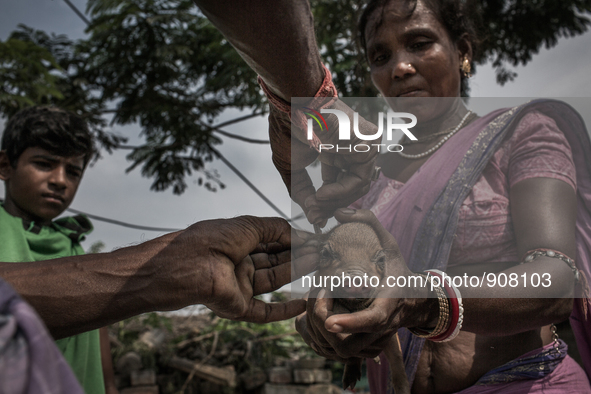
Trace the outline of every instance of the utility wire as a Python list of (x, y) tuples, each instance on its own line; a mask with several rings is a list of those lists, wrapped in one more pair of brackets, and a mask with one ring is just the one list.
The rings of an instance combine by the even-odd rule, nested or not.
[[(250, 182), (246, 176), (245, 176), (235, 167), (218, 151), (209, 145), (208, 146), (209, 149), (244, 182), (260, 197), (283, 218), (290, 221), (290, 217), (282, 211), (260, 191), (255, 185)], [(301, 228), (294, 223), (291, 225), (299, 230)]]
[(264, 140), (252, 139), (238, 135), (234, 134), (218, 129), (212, 129), (213, 132), (216, 132), (228, 137), (250, 143), (261, 144), (270, 144), (270, 140)]
[(227, 121), (217, 125), (218, 126), (214, 126), (214, 128), (219, 128), (236, 123), (252, 118), (264, 115), (266, 113), (262, 112), (254, 112), (251, 114), (247, 115), (233, 119)]
[[(94, 220), (100, 221), (129, 228), (149, 231), (168, 232), (180, 231), (183, 229), (177, 228), (165, 228), (145, 226), (128, 223), (88, 213), (71, 208), (67, 208), (67, 211), (77, 214), (82, 214)], [(304, 214), (300, 212), (300, 214), (291, 219), (286, 220), (291, 223), (291, 222), (305, 218)], [(294, 227), (298, 227), (293, 224), (292, 225)], [(0, 202), (2, 201), (0, 198)]]
[(90, 22), (82, 12), (73, 4), (68, 0), (64, 0), (65, 2), (78, 16), (79, 17), (88, 25), (90, 25)]
[(135, 229), (151, 231), (169, 232), (179, 231), (183, 229), (175, 228), (165, 228), (145, 226), (132, 224), (116, 220), (95, 215), (91, 214), (71, 208), (67, 208), (67, 211), (77, 214), (83, 214), (87, 216), (92, 219), (101, 221), (121, 226)]

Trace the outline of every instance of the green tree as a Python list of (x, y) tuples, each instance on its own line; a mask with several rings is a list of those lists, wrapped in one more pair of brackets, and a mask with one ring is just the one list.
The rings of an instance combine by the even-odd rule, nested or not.
[[(187, 188), (185, 178), (195, 172), (199, 174), (199, 182), (211, 190), (224, 186), (216, 172), (205, 171), (205, 163), (216, 158), (215, 146), (221, 143), (214, 122), (223, 111), (231, 108), (251, 111), (254, 116), (266, 112), (266, 103), (256, 82), (256, 75), (246, 65), (231, 46), (189, 0), (88, 0), (87, 13), (91, 18), (87, 38), (73, 42), (63, 35), (51, 35), (22, 26), (0, 45), (0, 112), (5, 116), (11, 115), (21, 108), (33, 104), (53, 104), (73, 110), (86, 117), (102, 146), (108, 151), (117, 148), (130, 148), (128, 172), (139, 167), (143, 176), (153, 179), (152, 189), (159, 191), (172, 187), (174, 193), (180, 194)], [(474, 60), (477, 65), (490, 60), (496, 69), (498, 83), (503, 84), (517, 76), (507, 66), (525, 65), (543, 45), (549, 48), (556, 45), (558, 38), (579, 35), (588, 29), (591, 0), (488, 0), (467, 0), (467, 4), (482, 14), (481, 34), (483, 38), (481, 49)], [(356, 40), (356, 26), (362, 2), (352, 0), (311, 0), (321, 54), (333, 73), (335, 83), (341, 94), (347, 96), (374, 96), (376, 92), (368, 77), (368, 66)], [(138, 122), (142, 129), (143, 143), (134, 147), (125, 147), (126, 138), (104, 131), (106, 125), (124, 125)]]

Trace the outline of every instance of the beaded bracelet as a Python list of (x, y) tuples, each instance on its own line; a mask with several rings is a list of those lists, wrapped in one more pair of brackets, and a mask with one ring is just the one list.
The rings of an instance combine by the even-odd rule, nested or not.
[(460, 291), (450, 280), (445, 280), (446, 274), (439, 270), (433, 269), (425, 270), (428, 274), (439, 277), (446, 292), (450, 304), (451, 316), (451, 323), (446, 331), (439, 335), (428, 339), (437, 342), (447, 342), (453, 340), (459, 333), (463, 324), (463, 315), (464, 311), (462, 299)]
[[(439, 304), (439, 315), (437, 324), (434, 329), (416, 327), (408, 328), (410, 332), (419, 337), (429, 339), (438, 336), (447, 331), (449, 324), (449, 300), (441, 286), (433, 286), (434, 289), (437, 295)], [(429, 275), (419, 274), (429, 280), (432, 284), (433, 277)]]
[(522, 259), (520, 264), (528, 263), (531, 262), (540, 256), (545, 256), (553, 258), (557, 258), (565, 262), (571, 269), (574, 275), (577, 284), (581, 279), (581, 275), (575, 264), (574, 260), (570, 258), (566, 255), (560, 252), (555, 250), (542, 248), (538, 248), (527, 252)]

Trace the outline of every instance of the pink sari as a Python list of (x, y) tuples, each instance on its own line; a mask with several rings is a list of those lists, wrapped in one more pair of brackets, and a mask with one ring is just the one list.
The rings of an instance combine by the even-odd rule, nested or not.
[[(379, 213), (378, 219), (396, 238), (407, 263), (412, 271), (421, 271), (429, 268), (446, 269), (453, 239), (458, 221), (459, 208), (490, 159), (521, 118), (530, 111), (538, 111), (552, 118), (565, 135), (572, 149), (574, 163), (577, 171), (577, 193), (578, 203), (576, 240), (577, 244), (577, 266), (587, 278), (591, 278), (591, 165), (585, 158), (591, 156), (591, 144), (583, 122), (578, 113), (565, 103), (552, 100), (538, 100), (510, 109), (497, 110), (479, 119), (463, 129), (453, 137), (417, 171), (392, 199), (391, 203)], [(591, 322), (583, 317), (583, 310), (578, 299), (571, 317), (571, 322), (587, 374), (591, 377)], [(404, 328), (398, 332), (401, 338), (407, 375), (412, 385), (424, 340), (412, 335)], [(368, 360), (368, 375), (372, 393), (388, 393), (388, 366), (383, 361), (380, 366)], [(478, 392), (483, 392), (481, 385)]]

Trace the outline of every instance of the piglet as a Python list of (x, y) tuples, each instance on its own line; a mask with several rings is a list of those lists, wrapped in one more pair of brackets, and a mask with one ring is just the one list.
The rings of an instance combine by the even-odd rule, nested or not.
[[(385, 273), (386, 255), (374, 230), (368, 224), (352, 222), (339, 225), (327, 233), (319, 236), (319, 251), (320, 257), (319, 268), (316, 274), (319, 280), (323, 277), (332, 276), (337, 276), (342, 279), (343, 275), (351, 277), (351, 282), (344, 280), (340, 287), (332, 289), (330, 296), (334, 298), (333, 312), (338, 314), (355, 312), (367, 308), (376, 296), (379, 289), (375, 284), (366, 286), (366, 281), (359, 280), (366, 275), (368, 279), (373, 276), (382, 279)], [(384, 350), (391, 372), (392, 384), (396, 394), (407, 394), (411, 392), (405, 372), (398, 335), (394, 334), (388, 342)], [(350, 358), (346, 363), (343, 376), (343, 387), (353, 389), (361, 376), (362, 358)], [(361, 278), (352, 280), (356, 276)]]

